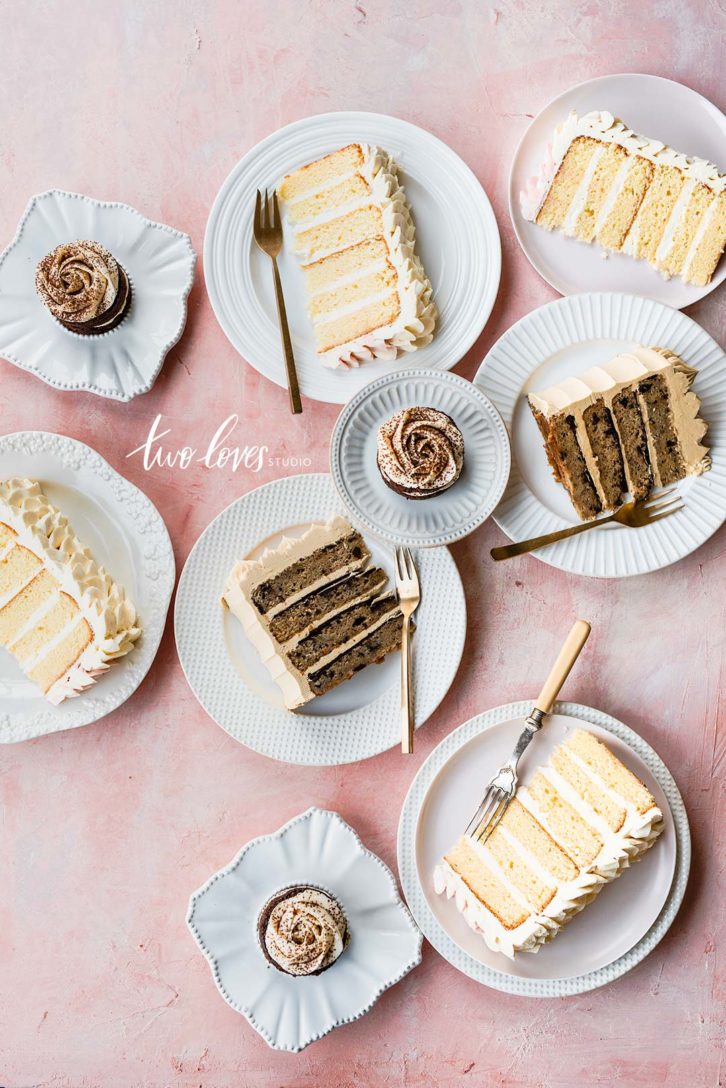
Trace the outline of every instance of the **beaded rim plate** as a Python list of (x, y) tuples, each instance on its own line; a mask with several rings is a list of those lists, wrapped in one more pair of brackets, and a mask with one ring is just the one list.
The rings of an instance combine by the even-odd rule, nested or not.
[[(414, 370), (386, 375), (364, 387), (344, 408), (336, 423), (330, 443), (331, 472), (342, 501), (355, 520), (386, 541), (420, 548), (447, 545), (468, 535), (490, 516), (503, 494), (510, 468), (510, 452), (508, 435), (500, 415), (486, 396), (468, 381), (455, 374)], [(424, 500), (411, 500), (394, 492), (385, 485), (376, 464), (377, 433), (380, 426), (395, 413), (415, 405), (435, 408), (450, 416), (464, 437), (464, 462), (461, 476), (448, 490)]]
[[(675, 782), (662, 760), (640, 736), (616, 719), (598, 710), (574, 703), (556, 703), (553, 714), (592, 726), (616, 737), (624, 749), (618, 754), (637, 768), (640, 761), (664, 796), (670, 809), (675, 856), (675, 875), (668, 881), (669, 865), (664, 865), (662, 872), (662, 906), (654, 922), (632, 946), (598, 969), (579, 974), (576, 966), (563, 977), (531, 977), (516, 973), (525, 956), (535, 960), (538, 973), (547, 972), (547, 954), (574, 934), (567, 929), (587, 923), (586, 913), (606, 904), (605, 896), (616, 891), (618, 883), (637, 876), (637, 867), (647, 863), (648, 855), (610, 887), (603, 890), (599, 899), (568, 925), (549, 949), (546, 945), (535, 955), (523, 952), (514, 963), (483, 948), (482, 956), (502, 961), (502, 969), (498, 970), (472, 955), (451, 937), (432, 910), (421, 880), (417, 858), (421, 826), (432, 785), (463, 747), (483, 733), (529, 714), (531, 702), (519, 702), (498, 707), (477, 716), (456, 729), (437, 746), (420, 769), (404, 801), (398, 831), (398, 861), (401, 880), (408, 905), (424, 935), (447, 961), (463, 973), (483, 984), (500, 991), (531, 997), (560, 997), (586, 992), (617, 979), (642, 961), (662, 939), (670, 927), (682, 902), (688, 879), (691, 855), (690, 831), (685, 807)], [(650, 853), (654, 854), (658, 847), (657, 842)]]
[[(269, 258), (257, 249), (251, 232), (256, 189), (272, 190), (286, 173), (350, 143), (360, 141), (384, 147), (399, 165), (417, 229), (417, 249), (433, 287), (439, 318), (432, 343), (412, 353), (398, 356), (396, 370), (425, 367), (447, 370), (459, 362), (481, 333), (489, 317), (498, 291), (501, 265), (501, 245), (496, 221), (489, 201), (478, 179), (455, 152), (431, 133), (399, 118), (369, 112), (334, 112), (305, 118), (275, 131), (247, 152), (225, 180), (211, 209), (204, 242), (204, 269), (208, 295), (220, 325), (235, 349), (262, 375), (284, 388), (286, 382)], [(306, 310), (304, 279), (291, 246), (285, 245), (278, 261), (302, 395), (321, 401), (343, 404), (366, 383), (390, 371), (391, 362), (370, 362), (352, 370), (324, 368), (316, 354), (312, 328)]]
[[(422, 937), (401, 899), (395, 877), (381, 859), (365, 848), (355, 831), (337, 813), (312, 807), (273, 833), (251, 840), (226, 867), (217, 872), (191, 897), (186, 922), (209, 963), (217, 989), (232, 1008), (241, 1013), (273, 1049), (297, 1052), (334, 1029), (366, 1015), (384, 991), (398, 982), (421, 962)], [(322, 886), (340, 901), (350, 927), (351, 940), (339, 959), (320, 975), (294, 978), (278, 971), (267, 962), (258, 944), (257, 919), (266, 901), (280, 889), (293, 883)]]
[(511, 435), (513, 471), (493, 519), (513, 541), (523, 540), (579, 523), (565, 489), (553, 479), (538, 427), (527, 404), (527, 394), (578, 374), (638, 345), (669, 348), (698, 371), (693, 387), (701, 401), (701, 415), (708, 425), (705, 443), (710, 448), (712, 468), (701, 476), (686, 478), (676, 485), (685, 508), (652, 525), (636, 529), (611, 524), (532, 552), (537, 559), (572, 573), (600, 577), (619, 577), (649, 573), (684, 558), (706, 541), (723, 523), (726, 515), (726, 353), (699, 325), (686, 315), (654, 300), (620, 293), (586, 293), (557, 300), (536, 309), (509, 328), (489, 351), (473, 380), (499, 410)]
[[(196, 257), (188, 235), (166, 225), (154, 222), (126, 204), (96, 200), (85, 195), (54, 189), (31, 197), (11, 244), (0, 255), (0, 356), (56, 388), (67, 391), (85, 391), (124, 402), (151, 389), (167, 354), (182, 335), (187, 315), (187, 299), (193, 283)], [(89, 337), (69, 331), (53, 318), (35, 291), (35, 272), (38, 261), (62, 242), (91, 238), (105, 246), (122, 264), (132, 284), (132, 300), (127, 314), (117, 328)]]
[[(175, 631), (178, 653), (188, 684), (209, 716), (235, 739), (260, 753), (285, 762), (313, 765), (335, 765), (357, 761), (381, 753), (400, 741), (400, 655), (390, 653), (382, 664), (369, 667), (294, 714), (284, 709), (279, 693), (235, 617), (219, 603), (233, 563), (265, 546), (276, 546), (282, 536), (343, 511), (329, 474), (304, 474), (271, 481), (236, 500), (205, 529), (191, 551), (180, 578), (175, 607)], [(450, 552), (444, 548), (417, 552), (416, 559), (422, 584), (422, 601), (415, 618), (417, 626), (413, 641), (416, 726), (421, 726), (435, 710), (450, 688), (460, 664), (466, 632), (466, 605), (460, 576)], [(392, 554), (367, 537), (373, 561), (386, 567), (392, 585)]]
[(142, 620), (143, 634), (132, 650), (86, 691), (56, 707), (48, 702), (5, 650), (0, 650), (0, 742), (13, 742), (93, 723), (117, 708), (131, 696), (151, 668), (162, 636), (175, 579), (175, 560), (168, 531), (157, 509), (141, 491), (114, 470), (96, 451), (79, 441), (58, 434), (24, 431), (0, 437), (0, 478), (24, 477), (40, 480), (50, 499), (64, 511), (78, 536), (127, 591)]

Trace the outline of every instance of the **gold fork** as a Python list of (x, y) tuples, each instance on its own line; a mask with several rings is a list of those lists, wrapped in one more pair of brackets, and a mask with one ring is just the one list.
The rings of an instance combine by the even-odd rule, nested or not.
[(401, 667), (402, 753), (412, 754), (414, 742), (414, 709), (411, 685), (412, 662), (411, 657), (410, 628), (411, 616), (419, 605), (421, 596), (418, 576), (409, 548), (395, 547), (395, 562), (396, 584), (399, 603), (403, 616), (401, 659)]
[(262, 194), (257, 190), (253, 227), (254, 238), (259, 248), (270, 257), (272, 262), (277, 308), (286, 368), (291, 410), (292, 414), (300, 414), (302, 410), (298, 381), (280, 277), (276, 259), (282, 247), (283, 238), (277, 193), (273, 193), (272, 202), (265, 191), (263, 206)]
[(683, 509), (684, 505), (679, 498), (674, 499), (678, 489), (672, 488), (657, 494), (653, 494), (642, 500), (627, 503), (608, 516), (580, 524), (527, 540), (493, 548), (490, 553), (493, 559), (502, 560), (521, 555), (611, 522), (615, 522), (633, 528), (638, 528), (652, 524)]

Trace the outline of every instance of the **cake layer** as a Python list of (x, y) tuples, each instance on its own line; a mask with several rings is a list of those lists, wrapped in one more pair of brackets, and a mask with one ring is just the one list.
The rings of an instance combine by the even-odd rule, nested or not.
[(395, 615), (373, 631), (363, 637), (350, 648), (336, 657), (326, 665), (311, 673), (309, 677), (310, 689), (314, 695), (321, 695), (343, 682), (351, 678), (354, 674), (370, 664), (380, 663), (388, 653), (399, 650), (401, 645), (402, 631), (402, 616), (399, 609)]
[(387, 579), (384, 571), (378, 568), (369, 568), (308, 595), (275, 616), (270, 622), (270, 632), (281, 645), (304, 632), (308, 632), (325, 618), (333, 616), (353, 603), (367, 598), (379, 592), (385, 586)]

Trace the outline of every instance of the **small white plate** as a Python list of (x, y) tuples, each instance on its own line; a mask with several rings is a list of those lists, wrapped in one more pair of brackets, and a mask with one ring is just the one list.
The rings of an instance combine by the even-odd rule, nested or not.
[(586, 290), (626, 291), (652, 298), (679, 309), (698, 301), (717, 287), (726, 277), (726, 260), (721, 261), (710, 283), (703, 287), (689, 286), (676, 277), (668, 281), (646, 263), (622, 254), (609, 254), (604, 259), (602, 248), (546, 231), (525, 219), (520, 208), (520, 194), (528, 179), (538, 173), (555, 128), (574, 109), (580, 115), (596, 110), (605, 110), (622, 119), (627, 126), (639, 134), (659, 140), (688, 155), (708, 159), (726, 171), (726, 118), (716, 106), (692, 89), (671, 80), (647, 74), (615, 74), (587, 81), (563, 93), (541, 111), (527, 129), (515, 155), (510, 175), (509, 198), (510, 212), (516, 235), (525, 254), (537, 272), (561, 294), (567, 295)]
[(141, 491), (117, 473), (99, 454), (79, 441), (55, 433), (20, 432), (0, 437), (0, 479), (23, 477), (39, 480), (49, 499), (64, 512), (77, 535), (91, 550), (94, 556), (126, 590), (141, 619), (143, 634), (130, 653), (113, 666), (88, 690), (53, 707), (22, 671), (8, 652), (0, 648), (0, 742), (14, 742), (95, 722), (120, 706), (136, 690), (151, 666), (160, 643), (175, 578), (174, 556), (166, 526), (153, 504)]
[[(197, 699), (213, 720), (240, 742), (271, 758), (299, 764), (332, 765), (357, 761), (385, 751), (400, 740), (400, 657), (390, 653), (383, 663), (367, 667), (350, 680), (293, 714), (284, 708), (280, 694), (236, 618), (219, 603), (234, 562), (276, 546), (283, 535), (297, 536), (313, 522), (323, 521), (342, 510), (329, 475), (307, 474), (282, 478), (261, 487), (236, 500), (208, 526), (192, 549), (180, 578), (175, 607), (175, 632), (179, 657), (188, 682)], [(423, 593), (413, 643), (416, 726), (422, 725), (441, 702), (455, 677), (462, 655), (466, 629), (466, 610), (462, 584), (454, 561), (446, 548), (415, 554)], [(373, 563), (386, 568), (393, 589), (392, 554), (367, 536)]]
[[(418, 370), (391, 373), (365, 386), (342, 411), (336, 423), (330, 443), (331, 472), (342, 501), (355, 520), (384, 540), (413, 547), (443, 546), (468, 535), (489, 516), (501, 498), (509, 475), (510, 455), (507, 431), (497, 410), (476, 387), (456, 374)], [(448, 490), (424, 500), (411, 500), (391, 490), (384, 482), (377, 467), (377, 435), (380, 426), (400, 410), (416, 406), (431, 407), (447, 413), (459, 428), (464, 439), (464, 462), (461, 477)]]
[(591, 293), (560, 299), (536, 309), (507, 330), (486, 356), (474, 380), (500, 411), (511, 435), (513, 467), (507, 488), (493, 518), (513, 541), (523, 540), (580, 523), (564, 488), (553, 479), (539, 430), (527, 402), (527, 394), (573, 376), (638, 345), (669, 348), (699, 371), (693, 388), (701, 400), (701, 414), (709, 426), (705, 441), (711, 450), (712, 468), (701, 476), (688, 478), (676, 485), (685, 509), (649, 526), (634, 530), (614, 524), (591, 530), (533, 553), (538, 559), (572, 573), (603, 577), (620, 577), (652, 572), (679, 560), (697, 549), (720, 527), (726, 517), (726, 354), (692, 318), (650, 299), (615, 293)]
[[(369, 1011), (380, 995), (420, 963), (422, 938), (400, 897), (394, 876), (382, 860), (365, 848), (356, 833), (337, 813), (312, 807), (272, 834), (250, 841), (229, 865), (216, 873), (190, 899), (187, 924), (210, 965), (216, 986), (230, 1006), (243, 1015), (273, 1049), (298, 1052), (335, 1028), (357, 1019)], [(349, 944), (334, 964), (318, 976), (290, 977), (268, 963), (258, 942), (257, 922), (263, 906), (278, 890), (293, 884), (318, 885), (333, 894), (343, 907), (351, 933)]]
[[(251, 232), (256, 189), (273, 189), (286, 173), (350, 143), (360, 141), (382, 146), (398, 163), (417, 229), (416, 247), (432, 284), (440, 318), (431, 344), (395, 361), (397, 369), (428, 367), (447, 370), (458, 362), (482, 332), (495, 301), (500, 277), (501, 253), (499, 234), (490, 202), (475, 175), (453, 151), (432, 134), (398, 118), (366, 112), (338, 112), (309, 117), (278, 130), (249, 151), (227, 177), (210, 212), (204, 244), (204, 265), (207, 290), (219, 323), (234, 347), (256, 370), (282, 387), (286, 382), (269, 258), (257, 249)], [(343, 404), (366, 383), (391, 370), (391, 362), (372, 362), (351, 370), (323, 368), (316, 354), (312, 329), (306, 309), (304, 280), (297, 259), (288, 244), (278, 258), (301, 391), (316, 400)]]
[(524, 702), (496, 708), (469, 721), (445, 738), (421, 768), (404, 803), (399, 830), (399, 868), (407, 902), (424, 935), (453, 966), (491, 988), (526, 996), (551, 997), (584, 992), (616, 979), (641, 961), (665, 935), (675, 916), (684, 895), (690, 864), (690, 836), (686, 811), (674, 780), (655, 752), (632, 730), (604, 713), (577, 704), (559, 703), (526, 755), (523, 772), (545, 762), (555, 746), (582, 724), (600, 738), (650, 789), (664, 814), (665, 828), (657, 843), (641, 860), (610, 885), (550, 943), (535, 953), (521, 953), (513, 961), (491, 950), (467, 924), (452, 902), (434, 892), (432, 873), (436, 864), (461, 833), (481, 799), (482, 785), (509, 756), (532, 704)]
[[(124, 402), (150, 390), (171, 347), (180, 339), (186, 321), (187, 298), (193, 282), (196, 259), (189, 236), (163, 224), (152, 222), (128, 205), (95, 200), (80, 194), (53, 190), (31, 197), (12, 244), (0, 255), (0, 355), (60, 390), (82, 390)], [(94, 336), (79, 335), (66, 329), (52, 317), (35, 290), (35, 270), (40, 260), (62, 242), (87, 239), (97, 241), (106, 247), (124, 267), (132, 283), (132, 301), (127, 315), (116, 329)]]

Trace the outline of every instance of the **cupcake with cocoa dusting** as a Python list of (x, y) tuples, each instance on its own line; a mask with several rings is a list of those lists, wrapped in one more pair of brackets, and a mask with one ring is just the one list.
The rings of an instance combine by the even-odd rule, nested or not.
[(426, 499), (445, 491), (457, 481), (462, 471), (464, 456), (464, 440), (459, 428), (446, 413), (430, 407), (410, 407), (394, 415), (379, 428), (377, 439), (377, 465), (385, 484), (392, 490), (410, 499)]
[(131, 301), (131, 286), (127, 274), (111, 253), (98, 243), (91, 241), (75, 241), (60, 245), (41, 260), (37, 267), (35, 281), (37, 292), (53, 317), (69, 330), (82, 335), (99, 335), (116, 327), (125, 317)]
[(268, 962), (281, 972), (293, 976), (305, 976), (318, 975), (332, 966), (346, 947), (350, 939), (346, 916), (338, 900), (324, 889), (309, 885), (294, 885), (282, 889), (268, 900), (258, 917), (258, 937), (261, 948)]

